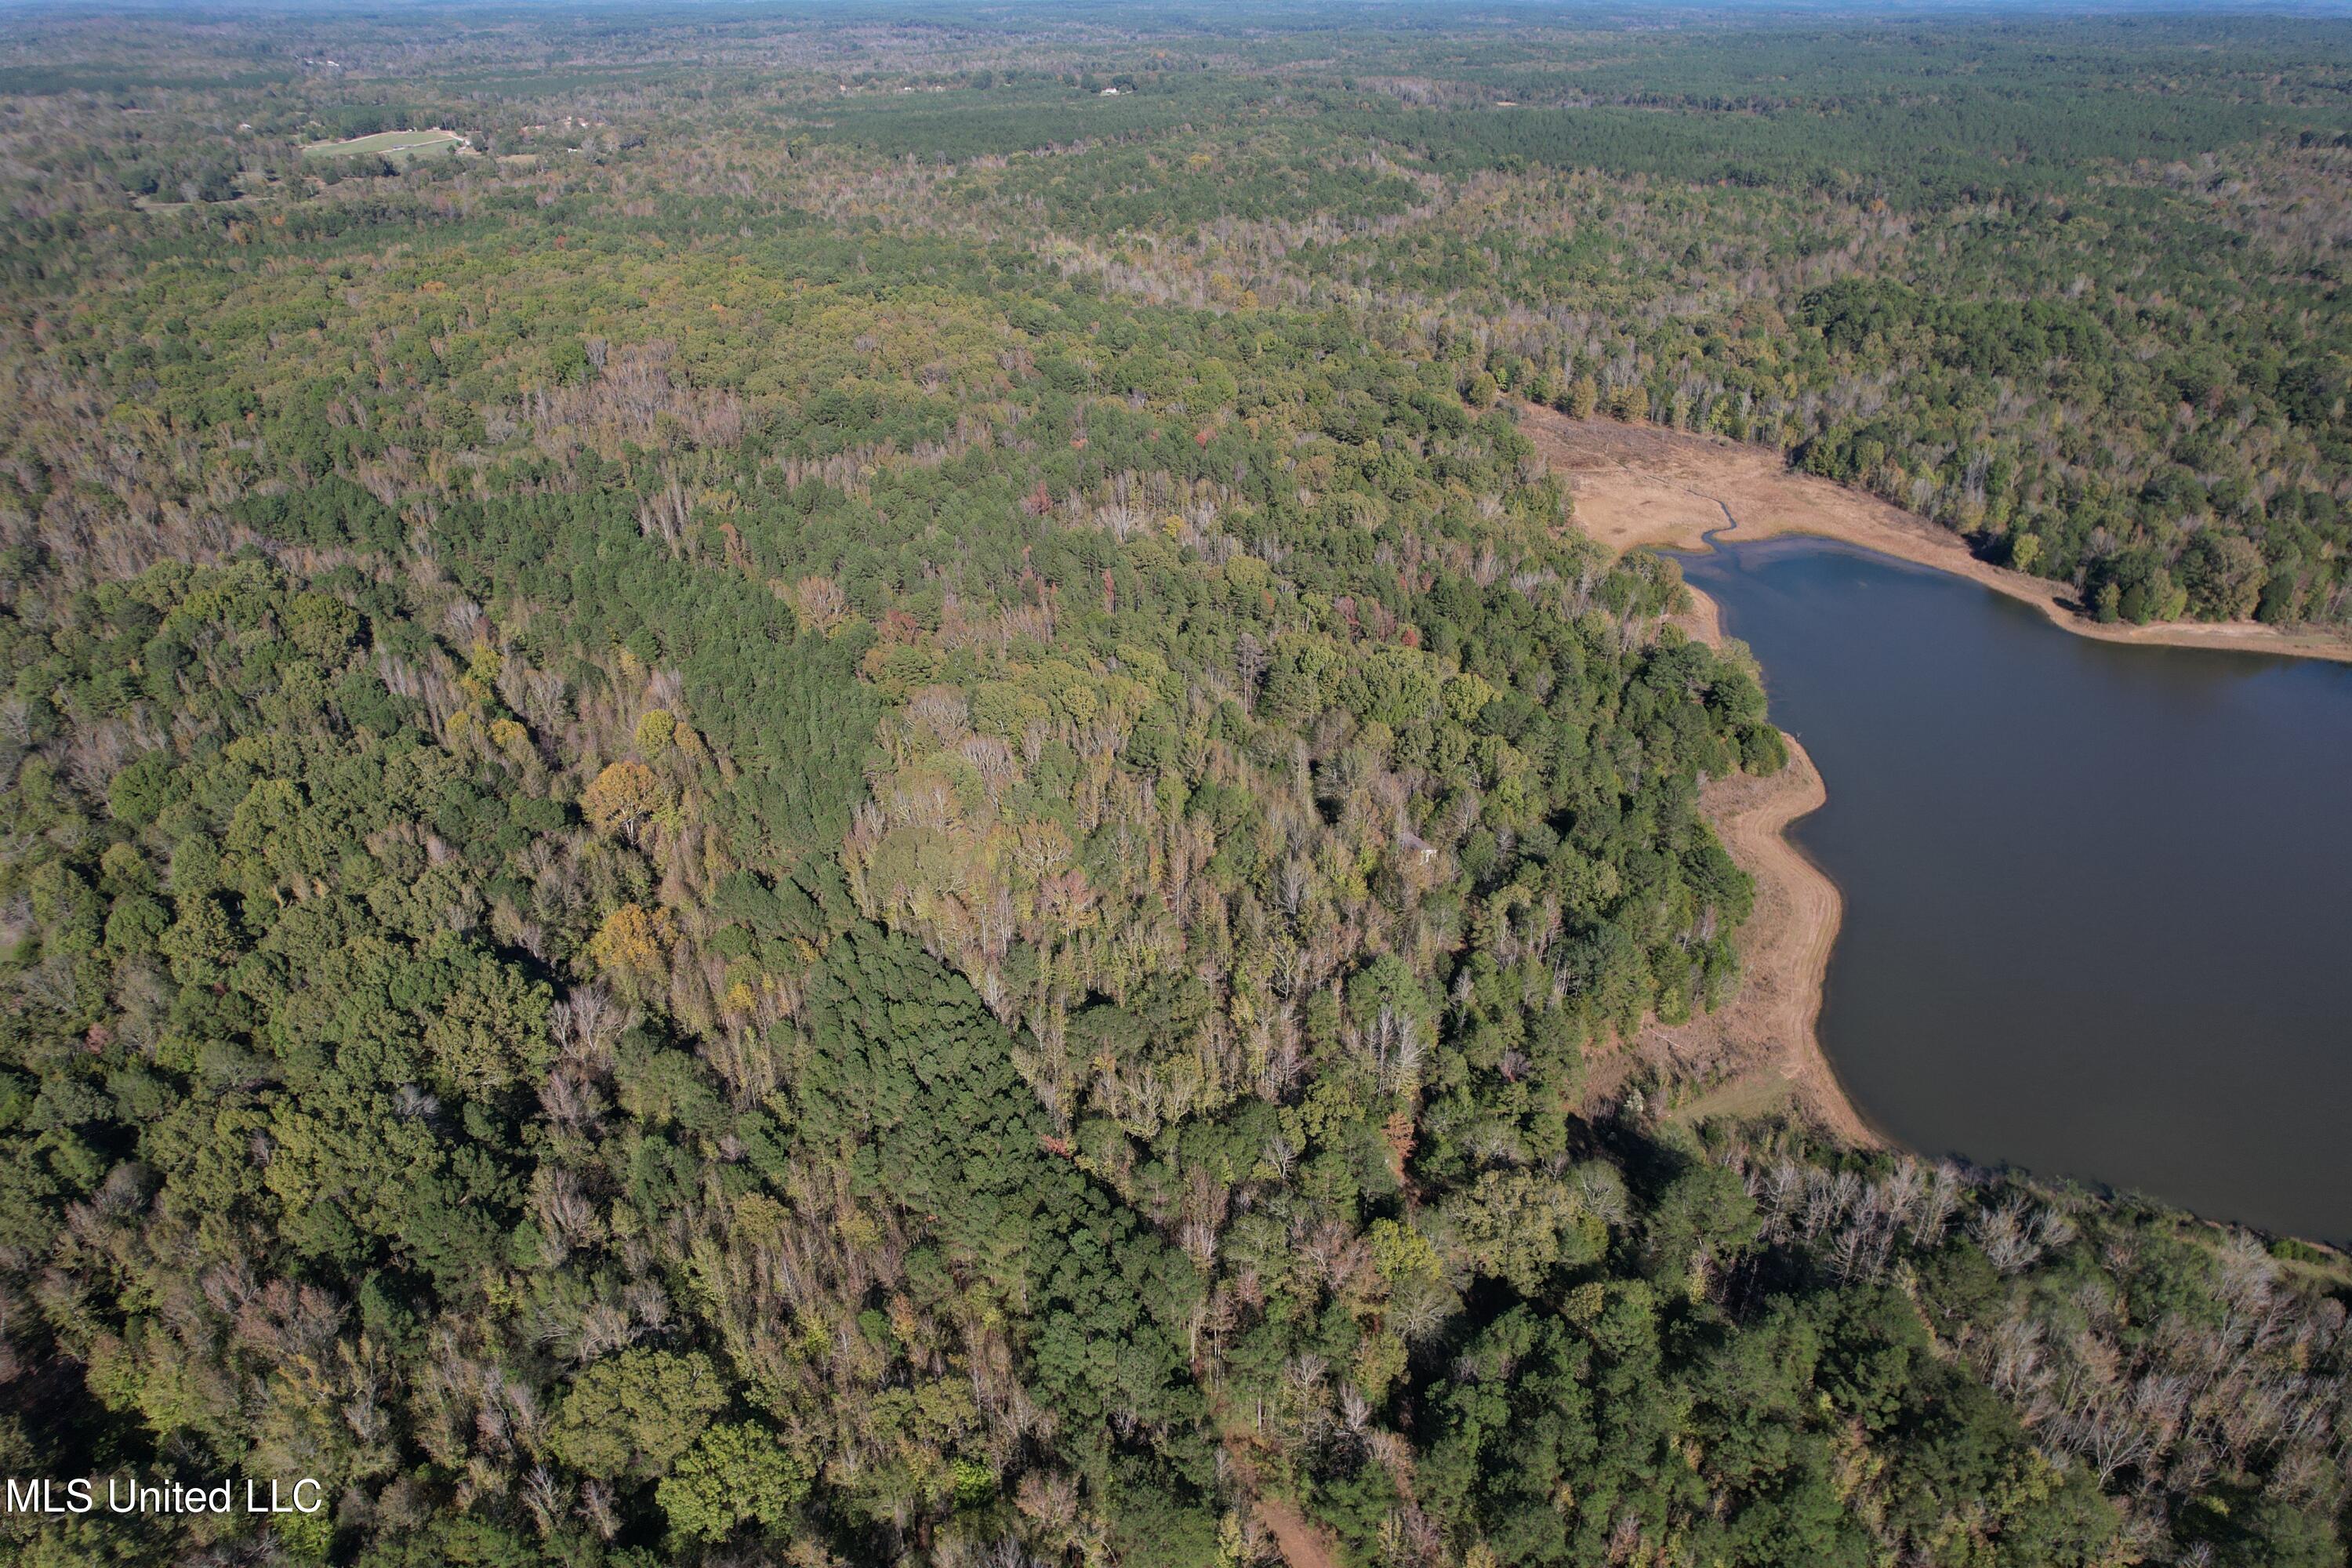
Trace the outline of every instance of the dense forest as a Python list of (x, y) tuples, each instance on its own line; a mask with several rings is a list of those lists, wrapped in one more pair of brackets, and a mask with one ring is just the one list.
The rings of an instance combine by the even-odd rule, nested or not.
[(268, 1516), (0, 1512), (0, 1543), (22, 1563), (1270, 1565), (1287, 1510), (1349, 1564), (2340, 1564), (2352, 1487), (2352, 1281), (2336, 1253), (2117, 1197), (1835, 1142), (1798, 1119), (1682, 1116), (1675, 1083), (1616, 1072), (1628, 1038), (1732, 995), (1753, 891), (1699, 809), (1703, 783), (1785, 763), (1752, 663), (1685, 636), (1673, 563), (1599, 550), (1513, 418), (1521, 399), (1727, 435), (1927, 512), (2108, 616), (2352, 622), (2352, 342), (2340, 305), (2352, 115), (2340, 24), (2129, 20), (1622, 29), (1441, 14), (1385, 30), (1347, 13), (793, 10), (14, 15), (0, 51), (0, 1476), (317, 1481), (324, 1508)]

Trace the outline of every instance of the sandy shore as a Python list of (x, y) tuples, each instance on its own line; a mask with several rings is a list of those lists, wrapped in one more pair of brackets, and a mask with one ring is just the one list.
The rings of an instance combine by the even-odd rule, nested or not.
[(1842, 921), (1843, 900), (1834, 883), (1788, 838), (1787, 826), (1826, 803), (1822, 775), (1800, 743), (1789, 737), (1790, 765), (1778, 774), (1710, 780), (1702, 792), (1702, 806), (1734, 860), (1755, 880), (1755, 900), (1742, 945), (1743, 976), (1740, 991), (1727, 1005), (1673, 1027), (1654, 1023), (1644, 1029), (1636, 1047), (1685, 1079), (1729, 1071), (1730, 1081), (1675, 1110), (1675, 1117), (1696, 1121), (1713, 1114), (1763, 1112), (1791, 1100), (1812, 1120), (1844, 1142), (1875, 1146), (1881, 1141), (1846, 1095), (1820, 1042), (1818, 1028), (1827, 963)]
[[(2352, 661), (2352, 642), (2333, 634), (2282, 631), (2255, 624), (2103, 626), (2078, 613), (2060, 585), (1981, 563), (1950, 532), (1853, 489), (1789, 471), (1774, 453), (1729, 441), (1607, 420), (1579, 420), (1532, 406), (1522, 408), (1519, 426), (1571, 488), (1580, 528), (1617, 552), (1643, 546), (1705, 549), (1708, 532), (1735, 542), (1797, 532), (1838, 540), (1969, 578), (2042, 609), (2054, 624), (2078, 635), (2121, 642), (2242, 649)], [(1838, 888), (1786, 837), (1787, 826), (1826, 802), (1826, 788), (1810, 756), (1790, 738), (1791, 766), (1774, 778), (1735, 777), (1708, 784), (1704, 806), (1730, 854), (1756, 881), (1756, 905), (1746, 929), (1743, 989), (1727, 1006), (1675, 1028), (1652, 1023), (1617, 1062), (1595, 1065), (1592, 1093), (1605, 1099), (1636, 1061), (1650, 1061), (1677, 1082), (1713, 1082), (1716, 1086), (1670, 1112), (1676, 1119), (1769, 1112), (1792, 1102), (1830, 1132), (1853, 1143), (1882, 1143), (1843, 1090), (1818, 1037), (1826, 963), (1843, 915)], [(1677, 623), (1711, 646), (1723, 641), (1717, 606), (1694, 588), (1692, 607)]]
[[(1717, 1086), (1674, 1109), (1671, 1118), (1694, 1121), (1716, 1115), (1757, 1116), (1793, 1104), (1811, 1121), (1842, 1142), (1871, 1147), (1884, 1142), (1848, 1097), (1819, 1038), (1818, 1026), (1828, 961), (1843, 919), (1843, 898), (1834, 882), (1787, 837), (1787, 827), (1827, 802), (1826, 784), (1802, 744), (1784, 731), (1790, 764), (1773, 776), (1736, 775), (1707, 781), (1701, 791), (1701, 807), (1734, 860), (1754, 879), (1755, 901), (1743, 932), (1741, 990), (1727, 1005), (1675, 1026), (1650, 1022), (1622, 1058), (1596, 1064), (1588, 1087), (1588, 1104), (1614, 1098), (1624, 1076), (1636, 1061), (1651, 1062), (1677, 1082), (1714, 1081)], [(1718, 608), (1707, 595), (1692, 588), (1693, 607), (1676, 623), (1713, 647), (1722, 643)]]
[(1619, 552), (1642, 546), (1702, 549), (1711, 530), (1733, 542), (1796, 532), (1838, 540), (1968, 578), (2042, 610), (2053, 623), (2074, 634), (2112, 642), (2231, 649), (2352, 662), (2352, 639), (2333, 632), (2281, 629), (2250, 622), (2103, 626), (2079, 612), (2067, 586), (1976, 560), (1955, 534), (1861, 491), (1788, 469), (1774, 452), (1722, 439), (1600, 419), (1579, 421), (1548, 409), (1526, 406), (1519, 425), (1554, 469), (1564, 475), (1575, 499), (1577, 523), (1596, 540)]
[[(1764, 1114), (1794, 1103), (1803, 1114), (1838, 1139), (1864, 1145), (1881, 1142), (1843, 1091), (1820, 1042), (1817, 1028), (1827, 963), (1843, 914), (1840, 890), (1785, 837), (1788, 826), (1826, 802), (1824, 781), (1801, 745), (1789, 736), (1790, 766), (1772, 777), (1740, 775), (1707, 782), (1702, 805), (1730, 855), (1755, 881), (1755, 904), (1745, 928), (1742, 988), (1729, 1005), (1679, 1026), (1648, 1025), (1628, 1056), (1657, 1065), (1677, 1082), (1718, 1080), (1718, 1086), (1674, 1110), (1675, 1119)], [(1531, 408), (1521, 425), (1575, 489), (1580, 526), (1614, 551), (1650, 545), (1704, 547), (1703, 534), (1727, 526), (1726, 505), (1767, 517), (1785, 531), (1798, 514), (1790, 504), (1767, 509), (1756, 503), (1777, 489), (1769, 455), (1608, 421), (1579, 422)], [(1677, 623), (1710, 646), (1722, 643), (1719, 614), (1711, 598), (1693, 588), (1691, 608)], [(1605, 1099), (1633, 1062), (1595, 1065), (1591, 1090)], [(1851, 505), (1841, 515), (1857, 532), (1874, 520)], [(1777, 531), (1767, 527), (1743, 529), (1741, 538)]]

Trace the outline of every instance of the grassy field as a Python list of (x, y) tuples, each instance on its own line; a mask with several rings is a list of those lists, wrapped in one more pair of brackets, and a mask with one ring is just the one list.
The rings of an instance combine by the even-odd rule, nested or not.
[(373, 153), (394, 159), (413, 157), (438, 152), (449, 152), (464, 145), (464, 138), (457, 132), (435, 129), (386, 132), (341, 142), (314, 143), (302, 148), (306, 156), (334, 157)]

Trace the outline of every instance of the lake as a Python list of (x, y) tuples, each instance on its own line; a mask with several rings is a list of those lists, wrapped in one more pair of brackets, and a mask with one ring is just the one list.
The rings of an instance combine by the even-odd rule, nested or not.
[(1827, 782), (1829, 803), (1792, 834), (1843, 889), (1847, 909), (1829, 969), (1821, 1031), (1826, 1050), (1864, 1115), (1909, 1148), (2137, 1190), (2200, 1213), (2315, 1238), (2352, 1240), (2352, 668), (2231, 652), (2117, 646), (2067, 634), (2032, 608), (1975, 584), (1830, 542), (1785, 538), (1676, 557), (1762, 664), (1776, 721), (1803, 740)]

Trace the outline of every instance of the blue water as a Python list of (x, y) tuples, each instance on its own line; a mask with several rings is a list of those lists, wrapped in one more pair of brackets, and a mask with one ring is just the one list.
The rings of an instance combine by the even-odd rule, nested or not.
[(1844, 891), (1846, 917), (1829, 965), (1822, 1043), (1864, 1114), (1908, 1147), (2135, 1190), (2200, 1213), (2323, 1239), (2352, 1239), (2352, 668), (2238, 653), (2117, 646), (2074, 636), (1983, 586), (1842, 545), (1790, 538), (1681, 557), (1687, 577), (1721, 605), (1727, 631), (1754, 647), (1780, 723), (1804, 742), (1828, 784), (1829, 803), (1792, 834)]

